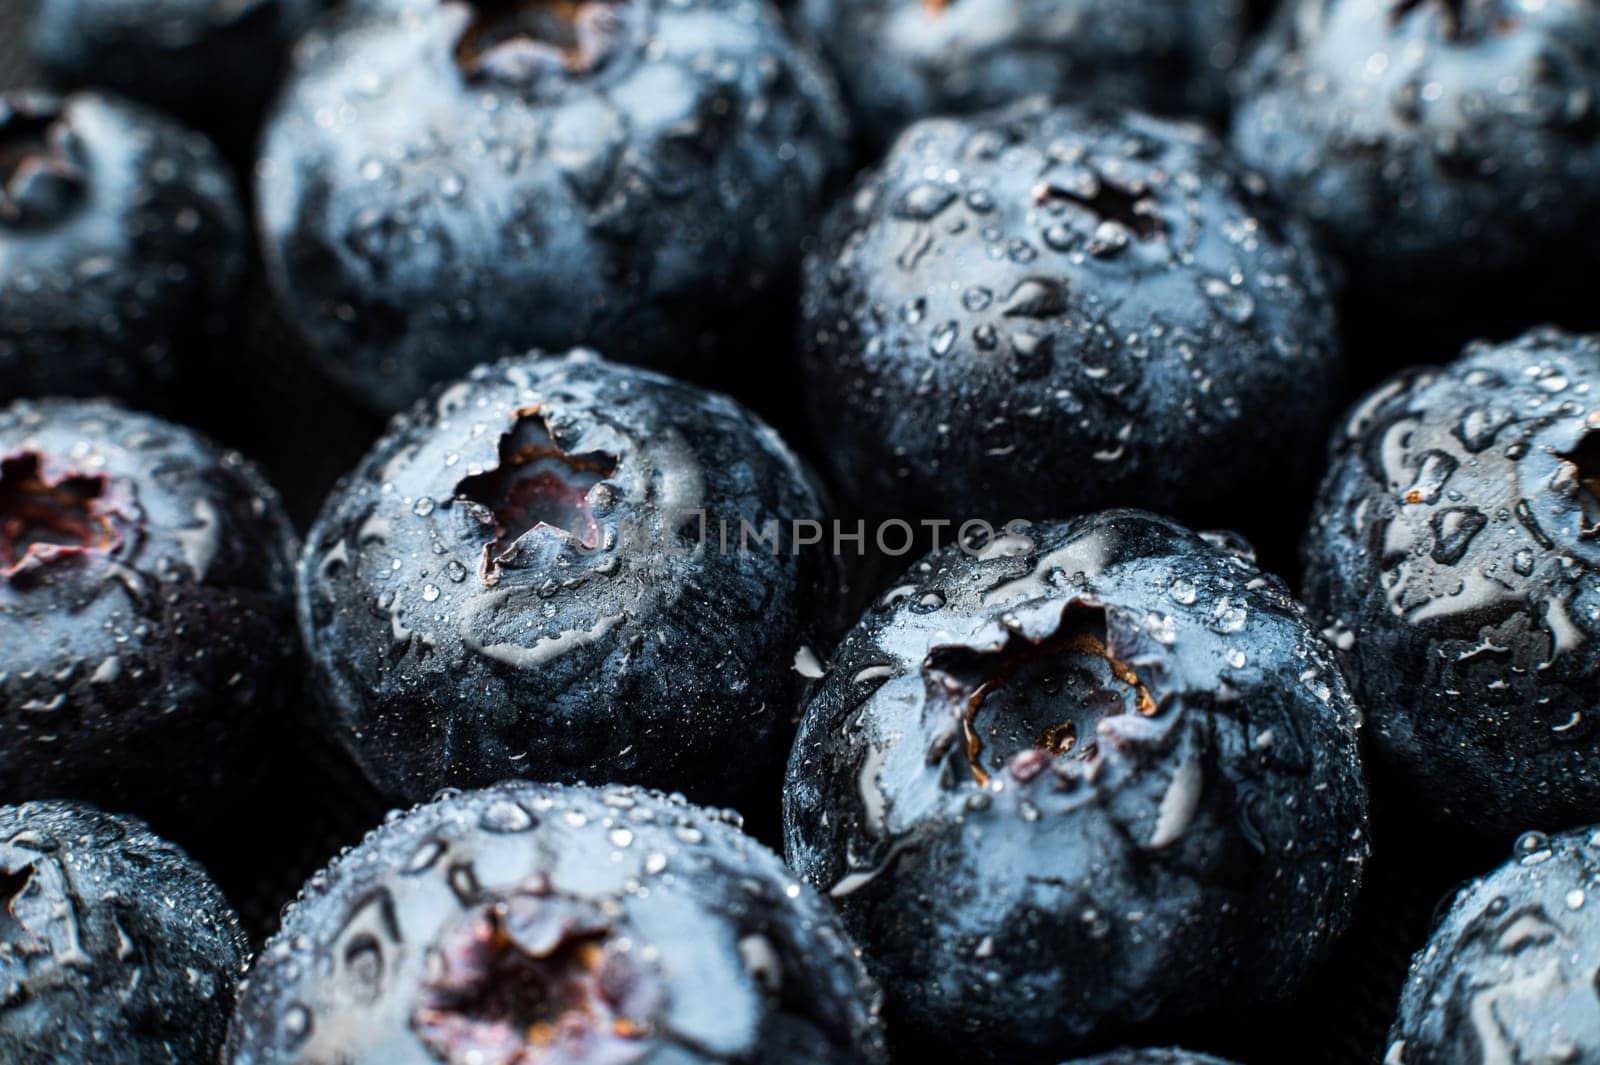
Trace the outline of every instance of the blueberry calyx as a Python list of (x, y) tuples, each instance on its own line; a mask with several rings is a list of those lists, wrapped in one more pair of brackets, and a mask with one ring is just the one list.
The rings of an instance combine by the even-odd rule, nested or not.
[(121, 547), (122, 535), (116, 521), (112, 485), (106, 476), (69, 473), (54, 480), (45, 475), (41, 454), (25, 451), (0, 460), (0, 577), (11, 581), (51, 561), (94, 554), (109, 554)]
[(994, 772), (1005, 771), (1025, 783), (1055, 761), (1068, 756), (1091, 765), (1101, 758), (1102, 721), (1126, 713), (1151, 718), (1161, 705), (1143, 678), (1119, 656), (1104, 607), (1076, 599), (1065, 608), (1057, 629), (1038, 640), (1013, 632), (996, 651), (948, 645), (934, 649), (923, 665), (924, 679), (932, 698), (950, 707), (959, 724), (967, 768), (978, 785), (986, 787)]
[(587, 76), (599, 71), (619, 52), (629, 0), (467, 0), (472, 15), (456, 46), (456, 61), (467, 76), (527, 89)]
[(1142, 239), (1149, 239), (1160, 232), (1161, 227), (1154, 200), (1145, 187), (1126, 187), (1102, 177), (1096, 177), (1085, 190), (1072, 189), (1052, 182), (1043, 182), (1034, 190), (1035, 205), (1042, 205), (1052, 200), (1065, 200), (1093, 213), (1102, 221), (1113, 221), (1124, 226)]
[(542, 528), (568, 535), (585, 550), (601, 547), (602, 535), (594, 507), (593, 488), (616, 473), (619, 458), (603, 452), (569, 453), (556, 442), (554, 433), (537, 406), (517, 411), (513, 427), (501, 437), (498, 448), (499, 462), (493, 469), (464, 478), (455, 488), (455, 498), (480, 507), (479, 520), (493, 527), (493, 539), (485, 545), (481, 572), (486, 583), (495, 584), (503, 567), (514, 559), (516, 543), (526, 534)]
[(664, 1000), (660, 980), (640, 961), (640, 944), (594, 903), (555, 894), (542, 877), (508, 895), (483, 902), (463, 916), (429, 953), (430, 973), (412, 1015), (413, 1028), (428, 1049), (445, 1065), (629, 1065), (650, 1055), (656, 1047), (653, 1032)]
[(1590, 417), (1590, 423), (1598, 426), (1585, 434), (1570, 451), (1556, 453), (1570, 472), (1576, 488), (1581, 514), (1580, 536), (1585, 539), (1600, 538), (1600, 412)]
[(0, 227), (33, 228), (59, 221), (81, 200), (87, 187), (80, 143), (67, 125), (57, 104), (39, 101), (13, 99), (0, 101)]

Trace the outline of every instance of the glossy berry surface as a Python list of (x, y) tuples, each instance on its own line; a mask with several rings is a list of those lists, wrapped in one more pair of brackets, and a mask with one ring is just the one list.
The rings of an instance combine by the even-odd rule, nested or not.
[(208, 819), (222, 802), (239, 795), (261, 725), (283, 714), (294, 686), (293, 537), (276, 495), (249, 464), (186, 429), (103, 401), (20, 402), (0, 411), (0, 722), (8, 739), (0, 751), (0, 797), (11, 800), (52, 796), (88, 799), (108, 807), (136, 811), (162, 825)]
[(1532, 832), (1517, 841), (1513, 860), (1460, 890), (1425, 947), (1414, 958), (1391, 1035), (1386, 1060), (1412, 1065), (1454, 1065), (1460, 1063), (1587, 1061), (1600, 1055), (1600, 1014), (1595, 1005), (1594, 959), (1600, 948), (1600, 832), (1589, 828), (1552, 838)]
[(984, 1061), (1044, 1060), (1212, 1011), (1278, 1000), (1292, 993), (1347, 924), (1365, 856), (1366, 793), (1357, 756), (1356, 709), (1331, 653), (1282, 586), (1234, 548), (1139, 511), (1115, 511), (1010, 535), (976, 556), (954, 547), (927, 557), (862, 617), (810, 693), (786, 779), (785, 843), (792, 867), (832, 898), (885, 988), (891, 1032), (914, 1048), (959, 1044)]
[(1225, 96), (1225, 72), (1235, 59), (1243, 36), (1242, 5), (1234, 0), (800, 0), (797, 20), (818, 40), (839, 73), (863, 134), (882, 145), (915, 119), (989, 109), (1041, 92), (1069, 103), (1127, 106), (1176, 113), (1210, 113), (1219, 109)]
[(259, 186), (259, 220), (272, 280), (291, 318), (321, 353), (329, 371), (364, 401), (391, 410), (482, 362), (540, 347), (592, 345), (617, 359), (684, 371), (715, 361), (718, 337), (770, 296), (799, 257), (800, 242), (812, 229), (826, 179), (842, 157), (843, 112), (818, 62), (787, 37), (777, 13), (758, 0), (591, 0), (570, 4), (532, 0), (364, 0), (309, 36), (264, 140)]
[(234, 993), (248, 954), (248, 943), (230, 906), (202, 869), (177, 847), (153, 835), (141, 821), (70, 803), (34, 802), (0, 808), (0, 983), (6, 1006), (0, 1010), (0, 1058), (8, 1062), (93, 1062), (97, 1065), (182, 1065), (214, 1059), (223, 1042)]
[(1510, 837), (1533, 827), (1564, 827), (1600, 820), (1600, 777), (1595, 708), (1600, 689), (1600, 435), (1600, 339), (1539, 330), (1502, 345), (1477, 345), (1448, 368), (1407, 373), (1380, 387), (1353, 411), (1338, 438), (1305, 549), (1307, 599), (1341, 649), (1368, 716), (1375, 752), (1405, 782), (1414, 807), (1478, 833)]
[(244, 228), (231, 183), (209, 143), (154, 113), (94, 92), (58, 97), (39, 92), (0, 93), (0, 397), (112, 394), (143, 403), (170, 404), (172, 393), (200, 360), (214, 358), (218, 334), (230, 322), (244, 265)]
[[(1600, 91), (1600, 9), (1585, 0), (1295, 0), (1286, 7), (1244, 71), (1232, 142), (1241, 156), (1316, 224), (1346, 263), (1350, 281), (1360, 294), (1406, 314), (1471, 314), (1480, 309), (1459, 298), (1459, 284), (1497, 281), (1507, 272), (1565, 266), (1575, 254), (1583, 256), (1600, 211), (1600, 122), (1594, 99)], [(1504, 280), (1492, 293), (1505, 299)]]
[[(794, 456), (772, 431), (729, 399), (653, 374), (577, 352), (565, 358), (530, 356), (481, 368), (403, 415), (334, 495), (309, 536), (300, 582), (301, 625), (340, 737), (375, 783), (391, 794), (419, 800), (445, 784), (473, 787), (522, 774), (548, 779), (641, 782), (720, 801), (742, 798), (754, 787), (774, 788), (786, 748), (799, 677), (790, 668), (832, 590), (832, 563), (815, 550), (793, 550), (790, 522), (822, 517), (818, 496)], [(776, 521), (773, 539), (740, 547), (741, 520), (757, 531)]]
[(210, 132), (239, 155), (250, 152), (259, 117), (275, 88), (294, 40), (326, 4), (318, 0), (36, 0), (30, 43), (33, 54), (53, 82), (66, 87), (101, 86), (169, 113)]
[(881, 1065), (885, 1062), (874, 989), (824, 900), (795, 881), (779, 859), (717, 814), (642, 790), (511, 783), (442, 798), (385, 824), (311, 880), (252, 970), (231, 1030), (225, 1060), (234, 1065), (335, 1061), (350, 1065), (713, 1065)]
[(806, 269), (802, 353), (810, 414), (839, 479), (864, 507), (905, 517), (1048, 518), (1122, 502), (1182, 515), (1212, 509), (1261, 482), (1293, 483), (1330, 419), (1337, 359), (1332, 313), (1321, 267), (1299, 226), (1283, 217), (1201, 128), (1132, 114), (1117, 116), (1058, 108), (1034, 100), (975, 118), (930, 120), (914, 126), (831, 214)]

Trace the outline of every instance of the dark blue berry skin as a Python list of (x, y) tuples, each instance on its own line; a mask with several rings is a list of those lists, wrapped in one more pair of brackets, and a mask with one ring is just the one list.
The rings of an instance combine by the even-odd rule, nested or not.
[(1512, 860), (1460, 890), (1424, 948), (1413, 959), (1384, 1061), (1411, 1065), (1454, 1065), (1465, 1062), (1591, 1061), (1600, 1056), (1600, 1014), (1595, 1005), (1594, 959), (1600, 950), (1600, 832), (1591, 827), (1550, 838), (1533, 831), (1518, 840)]
[(188, 372), (214, 355), (218, 337), (233, 319), (244, 265), (245, 231), (231, 180), (208, 142), (150, 111), (92, 91), (63, 97), (19, 91), (0, 95), (0, 401), (30, 395), (115, 395), (140, 404), (168, 408)]
[(825, 183), (842, 159), (845, 128), (836, 93), (816, 60), (787, 36), (778, 14), (760, 0), (585, 0), (564, 17), (560, 5), (420, 0), (361, 0), (306, 39), (265, 138), (259, 185), (259, 222), (272, 280), (290, 318), (321, 353), (329, 372), (364, 401), (392, 411), (479, 363), (525, 351), (591, 345), (619, 360), (702, 374), (724, 355), (742, 364), (775, 354), (717, 351), (720, 336), (749, 314), (766, 313), (814, 226)]
[(810, 691), (785, 784), (785, 839), (790, 864), (833, 899), (885, 989), (891, 1032), (913, 1052), (956, 1044), (981, 1061), (1049, 1060), (1173, 1026), (1202, 1012), (1236, 1012), (1291, 996), (1348, 924), (1366, 853), (1366, 792), (1357, 753), (1357, 713), (1333, 654), (1277, 579), (1260, 573), (1240, 547), (1137, 511), (1115, 511), (1013, 534), (976, 556), (953, 548), (928, 556), (861, 618)]
[[(1285, 5), (1241, 77), (1233, 129), (1235, 150), (1318, 228), (1345, 264), (1354, 296), (1405, 318), (1479, 316), (1504, 301), (1526, 270), (1543, 276), (1572, 269), (1574, 260), (1590, 261), (1600, 209), (1600, 8), (1580, 0), (1525, 4), (1504, 0), (1295, 0)], [(1481, 304), (1461, 290), (1467, 285), (1496, 297)]]
[(335, 1061), (348, 1065), (433, 1065), (479, 1061), (547, 1061), (586, 1065), (886, 1065), (875, 989), (829, 907), (769, 851), (737, 830), (735, 819), (657, 793), (624, 787), (592, 788), (514, 782), (444, 797), (391, 819), (306, 884), (252, 970), (232, 1025), (224, 1060), (232, 1065)]
[(0, 725), (8, 739), (0, 750), (0, 801), (66, 796), (138, 813), (164, 827), (201, 825), (240, 795), (256, 761), (261, 728), (285, 715), (298, 686), (293, 604), (294, 537), (275, 493), (248, 463), (184, 428), (104, 402), (58, 400), (16, 403), (0, 411)]
[(912, 121), (937, 115), (964, 114), (996, 107), (1032, 94), (1046, 94), (1068, 103), (1131, 107), (1171, 113), (1218, 113), (1226, 96), (1225, 76), (1243, 41), (1244, 18), (1237, 0), (805, 0), (797, 8), (797, 20), (816, 38), (839, 73), (862, 133), (882, 148)]
[(802, 357), (811, 420), (839, 480), (866, 510), (913, 518), (1051, 518), (1121, 503), (1194, 518), (1215, 516), (1230, 501), (1304, 480), (1334, 409), (1338, 362), (1331, 302), (1320, 264), (1300, 226), (1283, 216), (1209, 134), (1197, 127), (1137, 115), (1088, 113), (1033, 100), (974, 118), (917, 123), (831, 214), (805, 272)]
[(1507, 840), (1528, 829), (1566, 827), (1600, 820), (1600, 744), (1593, 720), (1600, 687), (1600, 355), (1600, 339), (1541, 330), (1500, 345), (1476, 345), (1451, 367), (1408, 372), (1379, 387), (1354, 409), (1333, 444), (1331, 462), (1305, 546), (1307, 600), (1341, 650), (1368, 717), (1374, 751), (1406, 790), (1407, 806), (1477, 835)]
[(139, 820), (71, 803), (33, 802), (0, 808), (0, 986), (5, 990), (6, 1008), (0, 1011), (0, 1058), (7, 1062), (112, 1065), (186, 1065), (215, 1059), (223, 1041), (237, 986), (248, 955), (248, 943), (234, 912), (204, 871), (176, 846), (157, 837)]
[[(833, 562), (816, 549), (794, 551), (789, 522), (822, 517), (822, 503), (802, 467), (776, 434), (731, 400), (654, 374), (577, 353), (563, 358), (532, 355), (482, 368), (404, 414), (333, 495), (309, 536), (300, 575), (300, 619), (318, 678), (329, 698), (332, 727), (375, 783), (390, 794), (420, 800), (444, 785), (480, 786), (523, 773), (543, 779), (629, 781), (684, 791), (707, 801), (742, 801), (756, 788), (776, 788), (801, 680), (791, 667), (832, 596)], [(781, 526), (781, 548), (738, 549), (741, 519), (758, 530), (770, 519)], [(721, 547), (722, 520), (729, 522), (728, 549)], [(545, 459), (518, 465), (517, 452)]]
[(185, 0), (36, 0), (30, 43), (34, 57), (54, 84), (69, 88), (98, 85), (171, 114), (213, 135), (236, 159), (250, 156), (260, 117), (276, 87), (292, 44), (325, 5), (324, 0)]

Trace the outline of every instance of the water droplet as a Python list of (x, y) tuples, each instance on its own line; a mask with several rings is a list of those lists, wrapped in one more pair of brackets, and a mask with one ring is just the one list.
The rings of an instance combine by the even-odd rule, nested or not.
[(937, 216), (957, 198), (958, 194), (956, 190), (945, 185), (931, 182), (921, 182), (908, 190), (899, 200), (893, 212), (899, 218), (916, 221), (928, 221)]
[(504, 799), (491, 802), (481, 815), (480, 824), (486, 831), (503, 834), (526, 831), (534, 826), (536, 822), (532, 815), (517, 803)]
[(1248, 323), (1255, 315), (1255, 302), (1249, 294), (1237, 289), (1225, 279), (1213, 276), (1204, 278), (1201, 283), (1202, 292), (1221, 316), (1232, 323), (1240, 325)]

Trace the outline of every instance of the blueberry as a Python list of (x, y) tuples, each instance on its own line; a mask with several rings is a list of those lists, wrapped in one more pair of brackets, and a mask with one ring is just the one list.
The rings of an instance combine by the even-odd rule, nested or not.
[(530, 356), (483, 367), (404, 414), (330, 499), (309, 537), (300, 576), (300, 621), (340, 737), (375, 783), (391, 794), (420, 800), (442, 785), (477, 786), (518, 775), (567, 780), (621, 780), (683, 790), (708, 800), (733, 801), (774, 782), (782, 765), (799, 678), (791, 668), (833, 586), (831, 563), (817, 550), (798, 548), (791, 523), (821, 518), (823, 509), (810, 480), (778, 436), (731, 400), (651, 373), (576, 353), (563, 358)]
[(1589, 828), (1554, 838), (1531, 832), (1518, 840), (1513, 860), (1460, 890), (1426, 946), (1413, 960), (1384, 1061), (1412, 1065), (1452, 1065), (1459, 1062), (1582, 1062), (1600, 1057), (1600, 1011), (1596, 1011), (1595, 958), (1600, 951), (1600, 831)]
[(1225, 73), (1235, 60), (1243, 36), (1244, 20), (1239, 0), (802, 0), (797, 19), (823, 44), (843, 83), (864, 134), (882, 146), (912, 121), (934, 115), (961, 114), (996, 107), (1035, 92), (1069, 101), (1140, 107), (1169, 112), (1219, 113), (1225, 98)]
[(1192, 516), (1269, 479), (1276, 493), (1298, 478), (1331, 416), (1337, 359), (1333, 320), (1322, 271), (1299, 226), (1280, 215), (1209, 135), (1195, 127), (1142, 116), (1077, 112), (1033, 100), (981, 117), (920, 122), (831, 214), (805, 273), (803, 356), (811, 416), (839, 477), (865, 508), (911, 517), (1049, 518), (1123, 502)]
[(1043, 1060), (1178, 1022), (1197, 1013), (1273, 1002), (1293, 993), (1347, 925), (1365, 857), (1366, 792), (1357, 755), (1356, 710), (1333, 655), (1279, 581), (1258, 571), (1236, 543), (1133, 510), (1027, 529), (1027, 536), (977, 554), (953, 547), (927, 557), (862, 617), (809, 695), (786, 780), (785, 835), (792, 867), (831, 896), (885, 987), (891, 1031), (915, 1047), (959, 1044), (980, 1061)]
[(245, 233), (232, 185), (211, 147), (199, 137), (144, 109), (92, 92), (59, 97), (38, 92), (0, 93), (0, 399), (43, 394), (116, 394), (139, 402), (164, 403), (201, 357), (210, 357), (219, 333), (230, 323), (244, 266)]
[(511, 783), (476, 792), (454, 793), (389, 821), (309, 882), (260, 956), (238, 1005), (224, 1058), (231, 1065), (334, 1061), (349, 1065), (489, 1065), (760, 1062), (764, 1065), (882, 1065), (885, 1061), (874, 988), (825, 902), (799, 883), (773, 854), (738, 831), (727, 818), (651, 791)]
[(19, 402), (0, 411), (0, 726), (8, 737), (0, 752), (0, 800), (62, 795), (138, 812), (162, 825), (199, 823), (240, 792), (262, 724), (283, 716), (294, 688), (293, 537), (275, 494), (250, 465), (186, 429), (100, 401)]
[(223, 1041), (235, 991), (248, 954), (248, 945), (234, 912), (202, 869), (177, 847), (155, 836), (141, 821), (70, 803), (33, 802), (0, 808), (0, 982), (7, 1006), (0, 1014), (0, 1058), (8, 1062), (94, 1063), (98, 1065), (181, 1065), (214, 1059)]
[(1341, 648), (1369, 719), (1375, 752), (1407, 784), (1408, 804), (1474, 833), (1509, 838), (1532, 826), (1564, 827), (1600, 819), (1600, 777), (1595, 709), (1600, 689), (1600, 420), (1600, 339), (1541, 330), (1504, 344), (1475, 346), (1449, 368), (1405, 373), (1377, 389), (1353, 411), (1338, 438), (1305, 548), (1307, 598)]
[(307, 38), (265, 139), (259, 186), (260, 225), (274, 287), (333, 375), (365, 401), (390, 410), (481, 362), (527, 350), (591, 344), (615, 358), (677, 371), (703, 370), (720, 359), (716, 338), (776, 299), (813, 225), (826, 179), (842, 159), (843, 113), (819, 63), (786, 36), (779, 16), (761, 0), (364, 0)]
[(31, 39), (32, 53), (54, 83), (68, 87), (101, 86), (172, 114), (213, 134), (237, 158), (249, 155), (264, 110), (285, 65), (291, 44), (324, 5), (324, 0), (122, 0), (36, 0)]
[(1421, 314), (1457, 316), (1483, 313), (1460, 286), (1483, 284), (1501, 301), (1515, 272), (1558, 265), (1589, 245), (1600, 213), (1600, 129), (1594, 99), (1600, 92), (1600, 7), (1582, 2), (1516, 3), (1500, 0), (1293, 0), (1245, 67), (1232, 140), (1240, 155), (1313, 221), (1346, 264), (1356, 294), (1404, 317)]

